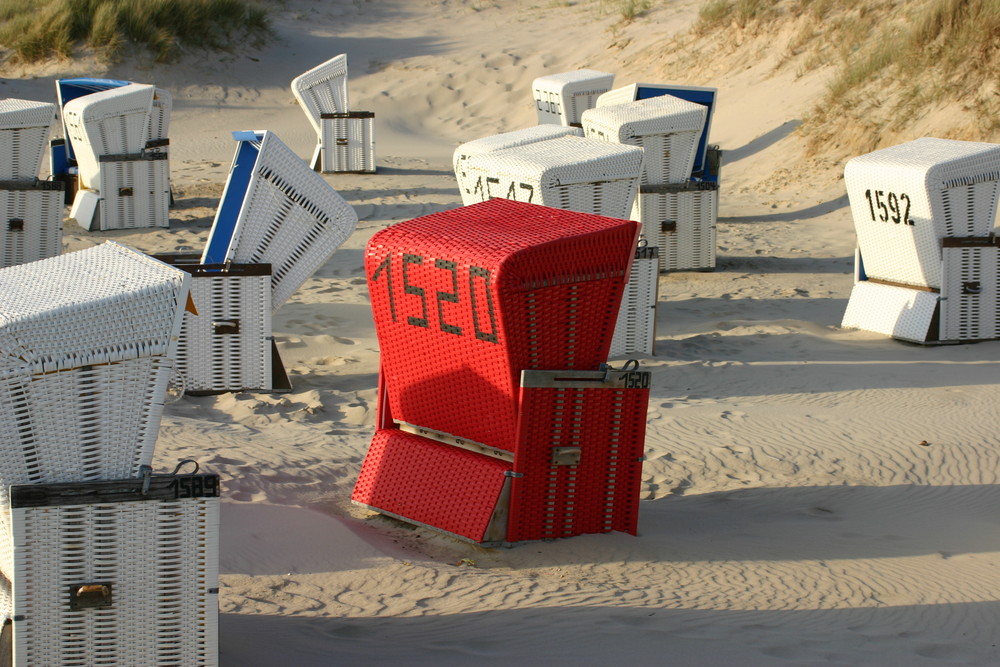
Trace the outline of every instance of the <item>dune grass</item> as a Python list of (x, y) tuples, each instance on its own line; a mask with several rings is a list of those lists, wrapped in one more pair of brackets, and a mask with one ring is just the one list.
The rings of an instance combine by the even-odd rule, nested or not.
[(266, 6), (244, 0), (0, 0), (0, 46), (10, 51), (14, 59), (24, 62), (36, 62), (52, 57), (69, 57), (78, 46), (90, 47), (112, 60), (131, 44), (149, 50), (158, 62), (169, 62), (178, 56), (182, 48), (190, 47), (224, 49), (232, 45), (235, 39), (263, 40), (271, 33)]
[(813, 150), (821, 150), (824, 143), (850, 141), (851, 150), (872, 150), (884, 141), (890, 141), (932, 110), (953, 106), (965, 110), (973, 120), (964, 138), (992, 141), (1000, 128), (1000, 86), (996, 74), (1000, 65), (1000, 0), (752, 0), (705, 0), (691, 33), (720, 45), (726, 56), (738, 61), (767, 49), (784, 48), (779, 67), (791, 63), (802, 73), (823, 68), (830, 68), (828, 90), (802, 128)]

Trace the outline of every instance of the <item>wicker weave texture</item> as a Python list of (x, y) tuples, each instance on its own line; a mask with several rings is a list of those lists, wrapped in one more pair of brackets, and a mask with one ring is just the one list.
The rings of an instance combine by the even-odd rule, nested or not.
[(48, 141), (55, 115), (55, 104), (11, 98), (0, 99), (0, 180), (20, 180), (32, 182), (38, 177), (41, 163)]
[(191, 285), (192, 299), (198, 314), (186, 312), (178, 343), (177, 370), (185, 377), (187, 391), (213, 391), (270, 390), (272, 385), (271, 335), (272, 331), (270, 275), (248, 276), (219, 274), (211, 275), (201, 274), (193, 277)]
[[(219, 498), (196, 498), (173, 501), (160, 500), (34, 508), (15, 508), (11, 513), (15, 549), (12, 564), (14, 635), (14, 664), (86, 667), (101, 665), (209, 666), (218, 664), (218, 558)], [(73, 609), (67, 604), (69, 591), (89, 582), (111, 584), (113, 603), (108, 607)]]
[(0, 269), (0, 375), (29, 373), (37, 374), (142, 357), (173, 354), (189, 287), (188, 274), (114, 242), (106, 242), (101, 245), (18, 266)]
[(496, 198), (504, 198), (556, 208), (617, 218), (627, 218), (635, 197), (642, 168), (643, 152), (638, 148), (611, 144), (573, 136), (564, 136), (469, 157), (464, 162), (466, 178), (473, 191), (463, 195), (463, 201), (470, 203)]
[(599, 96), (595, 103), (595, 107), (602, 107), (611, 106), (633, 102), (637, 99), (637, 94), (638, 84), (630, 84), (625, 86), (613, 89)]
[[(544, 124), (480, 138), (460, 145), (453, 154), (453, 168), (464, 205), (469, 205), (483, 199), (480, 195), (473, 198), (472, 194), (477, 185), (477, 180), (469, 178), (466, 171), (466, 161), (475, 156), (504, 150), (564, 136), (584, 136), (581, 128)], [(484, 187), (480, 182), (479, 187)]]
[(690, 177), (699, 140), (704, 129), (707, 113), (704, 106), (667, 95), (615, 105), (598, 107), (584, 112), (582, 125), (586, 137), (641, 147), (645, 150), (643, 184), (657, 185), (684, 182)]
[(882, 334), (903, 340), (921, 343), (938, 337), (938, 332), (931, 330), (932, 320), (938, 309), (939, 293), (918, 290), (866, 281), (862, 281), (854, 285), (841, 325), (845, 328), (854, 328)]
[(376, 233), (368, 243), (365, 266), (393, 418), (469, 439), (507, 451), (511, 446), (520, 370), (527, 368), (596, 369), (607, 357), (628, 270), (635, 249), (637, 226), (634, 222), (572, 212), (499, 199), (402, 222)]
[(923, 138), (853, 158), (845, 167), (845, 180), (859, 246), (864, 256), (866, 273), (872, 278), (923, 287), (941, 288), (941, 239), (949, 237), (982, 237), (992, 233), (996, 224), (997, 200), (1000, 193), (1000, 145), (931, 138)]
[[(508, 543), (614, 531), (636, 533), (649, 387), (626, 389), (601, 387), (598, 381), (594, 389), (571, 387), (521, 388), (518, 433), (518, 453), (513, 470), (524, 475), (513, 479), (507, 537)], [(554, 464), (554, 451), (561, 448), (578, 449), (579, 463), (572, 465)]]
[(48, 187), (51, 183), (40, 181), (17, 189), (5, 189), (0, 185), (0, 268), (6, 267), (56, 256), (62, 251), (63, 203), (64, 194), (62, 190)]
[(249, 264), (270, 264), (272, 268), (272, 309), (276, 310), (317, 270), (321, 267), (354, 230), (357, 224), (357, 216), (354, 210), (326, 181), (271, 132), (263, 132), (258, 154), (242, 202), (226, 256), (227, 261)]
[(653, 354), (654, 349), (659, 270), (658, 247), (647, 245), (638, 248), (630, 272), (629, 280), (626, 285), (608, 357), (613, 358), (635, 353)]
[(503, 461), (394, 429), (377, 430), (368, 451), (352, 495), (355, 503), (478, 542), (482, 542), (498, 502), (510, 464)]
[(614, 74), (588, 69), (581, 69), (573, 71), (538, 77), (533, 81), (532, 88), (533, 97), (536, 107), (539, 124), (579, 125), (584, 111), (595, 106), (597, 98), (611, 89), (614, 79)]
[(158, 143), (169, 138), (169, 130), (170, 118), (173, 107), (173, 98), (169, 91), (161, 88), (155, 88), (147, 127), (146, 138), (147, 145), (146, 150), (157, 152), (166, 152), (166, 147), (158, 145), (152, 147), (148, 146), (149, 142)]
[(82, 187), (97, 188), (100, 177), (99, 157), (110, 155), (137, 155), (144, 149), (149, 129), (149, 122), (155, 91), (154, 86), (142, 84), (132, 84), (86, 95), (67, 102), (63, 110), (63, 114), (67, 135), (72, 143), (79, 166), (79, 178)]
[(172, 370), (170, 361), (161, 357), (148, 357), (32, 376), (9, 376), (0, 380), (0, 413), (3, 417), (0, 427), (0, 488), (15, 484), (102, 480), (136, 476), (139, 466), (151, 463), (161, 417), (166, 389)]
[(944, 271), (941, 303), (941, 341), (971, 341), (1000, 338), (1000, 249), (993, 242), (976, 247), (943, 247), (943, 263)]
[(326, 173), (335, 173), (348, 172), (355, 173), (376, 171), (375, 158), (374, 114), (325, 114), (321, 121), (320, 139), (321, 147), (321, 172)]
[(642, 223), (642, 233), (649, 243), (659, 248), (659, 271), (672, 271), (711, 270), (716, 267), (716, 235), (719, 199), (719, 189), (706, 189), (659, 193), (639, 193), (630, 217)]
[(325, 113), (341, 113), (349, 111), (347, 54), (340, 54), (292, 79), (291, 88), (293, 93), (319, 137), (322, 133), (321, 124), (321, 116)]
[(76, 213), (78, 225), (90, 230), (129, 229), (151, 227), (168, 227), (170, 198), (169, 163), (165, 153), (150, 153), (146, 157), (138, 155), (126, 160), (101, 161), (97, 188), (100, 195), (100, 201), (94, 212), (95, 220), (83, 220), (81, 213)]

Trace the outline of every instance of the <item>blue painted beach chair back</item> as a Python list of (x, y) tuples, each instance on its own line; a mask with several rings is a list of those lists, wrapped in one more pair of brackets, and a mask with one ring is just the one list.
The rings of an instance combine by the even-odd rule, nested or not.
[(239, 143), (234, 160), (201, 261), (204, 265), (223, 263), (231, 259), (230, 252), (235, 240), (235, 231), (260, 152), (263, 136), (263, 132), (247, 131), (234, 131), (233, 138)]
[(699, 180), (714, 182), (718, 182), (718, 174), (707, 168), (707, 153), (709, 132), (716, 99), (717, 90), (715, 88), (642, 83), (637, 84), (635, 99), (640, 100), (669, 94), (675, 97), (707, 107), (705, 126), (697, 147), (692, 172), (692, 177)]
[(301, 284), (326, 262), (329, 257), (353, 231), (357, 223), (356, 212), (324, 179), (271, 131), (233, 131), (237, 147), (230, 173), (201, 260), (202, 264), (223, 264), (228, 262), (272, 265), (272, 309), (279, 308)]

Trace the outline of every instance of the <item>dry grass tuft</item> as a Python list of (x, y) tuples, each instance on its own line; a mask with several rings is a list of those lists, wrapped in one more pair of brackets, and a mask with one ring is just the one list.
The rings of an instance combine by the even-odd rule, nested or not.
[(16, 61), (36, 62), (52, 57), (70, 57), (76, 47), (83, 45), (91, 47), (113, 60), (129, 44), (147, 48), (159, 62), (167, 62), (176, 58), (183, 47), (222, 49), (229, 48), (237, 37), (248, 37), (259, 42), (271, 34), (265, 6), (244, 0), (0, 0), (0, 45), (9, 50)]
[[(700, 8), (698, 19), (691, 32), (702, 43), (712, 43), (716, 60), (731, 59), (735, 65), (782, 48), (777, 67), (794, 66), (799, 74), (824, 68), (832, 68), (828, 91), (801, 128), (808, 138), (810, 150), (818, 154), (834, 143), (843, 151), (867, 151), (903, 138), (930, 113), (957, 108), (969, 122), (950, 131), (959, 138), (987, 141), (1000, 139), (1000, 48), (1000, 0), (724, 0), (707, 0)], [(776, 35), (791, 35), (779, 47)]]

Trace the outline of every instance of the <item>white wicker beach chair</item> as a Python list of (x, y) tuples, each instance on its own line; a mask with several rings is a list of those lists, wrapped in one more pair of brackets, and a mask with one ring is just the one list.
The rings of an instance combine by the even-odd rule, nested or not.
[(16, 484), (117, 479), (136, 475), (141, 465), (150, 465), (189, 285), (188, 274), (115, 243), (109, 242), (95, 247), (0, 270), (0, 488)]
[(697, 147), (704, 129), (707, 111), (704, 106), (667, 95), (621, 104), (594, 108), (583, 112), (583, 129), (586, 137), (642, 147), (645, 152), (645, 168), (641, 183), (645, 185), (657, 185), (687, 181), (691, 174)]
[(155, 87), (143, 84), (131, 84), (76, 98), (67, 103), (64, 112), (68, 135), (72, 141), (79, 166), (79, 188), (69, 215), (87, 230), (99, 230), (169, 226), (170, 192), (168, 157), (162, 139), (156, 140), (154, 150), (146, 151), (152, 131), (161, 132), (169, 115), (169, 101), (164, 98), (153, 114)]
[(0, 99), (0, 181), (24, 181), (33, 183), (39, 176), (40, 167), (55, 117), (55, 105), (47, 103), (12, 98)]
[(372, 173), (376, 171), (375, 156), (374, 113), (369, 111), (322, 113), (319, 149), (319, 158), (320, 170), (324, 173)]
[(347, 55), (340, 54), (294, 78), (291, 84), (293, 94), (298, 101), (317, 134), (321, 135), (321, 118), (323, 114), (334, 113), (341, 113), (349, 111)]
[(642, 223), (642, 234), (650, 244), (659, 248), (658, 259), (660, 271), (710, 271), (716, 267), (716, 235), (719, 199), (719, 188), (716, 182), (690, 182), (660, 186), (641, 186), (630, 218)]
[(948, 237), (985, 237), (994, 232), (1000, 183), (1000, 145), (932, 138), (923, 138), (853, 158), (846, 164), (844, 175), (858, 242), (868, 277), (920, 287), (940, 288), (942, 283), (941, 240)]
[(67, 102), (63, 110), (67, 134), (73, 144), (79, 166), (80, 187), (97, 188), (100, 166), (99, 160), (101, 156), (124, 155), (137, 155), (143, 150), (149, 131), (149, 122), (155, 91), (154, 86), (141, 84), (130, 85), (94, 93)]
[(324, 173), (375, 172), (374, 113), (369, 111), (352, 111), (349, 104), (347, 54), (340, 54), (293, 79), (291, 86), (293, 94), (317, 133), (317, 143), (311, 164), (313, 168)]
[(583, 136), (582, 128), (545, 124), (485, 137), (461, 144), (453, 153), (453, 167), (464, 206), (482, 200), (478, 193), (473, 195), (476, 185), (476, 179), (469, 179), (466, 170), (466, 161), (471, 157), (565, 136)]
[(102, 482), (15, 486), (3, 503), (3, 533), (10, 548), (3, 552), (1, 564), (7, 579), (0, 581), (0, 612), (8, 619), (3, 628), (6, 664), (81, 667), (104, 665), (210, 666), (218, 664), (219, 476), (195, 474), (154, 476)]
[(636, 253), (630, 272), (629, 280), (626, 285), (609, 353), (609, 359), (635, 353), (654, 354), (656, 317), (658, 298), (659, 263), (658, 259), (659, 249), (645, 241), (641, 241)]
[(1000, 249), (995, 235), (998, 198), (1000, 191), (1000, 145), (929, 138), (923, 138), (854, 158), (845, 166), (845, 177), (858, 243), (854, 288), (841, 326), (877, 332), (916, 342), (953, 342), (1000, 338), (1000, 295), (997, 272)]
[(0, 181), (0, 268), (6, 267), (55, 256), (61, 252), (62, 242), (64, 193), (62, 182), (36, 180), (32, 181)]
[(557, 124), (567, 126), (580, 126), (583, 112), (595, 106), (597, 98), (611, 89), (614, 79), (614, 74), (588, 69), (582, 69), (574, 71), (537, 77), (532, 83), (532, 91), (540, 124)]
[(199, 264), (197, 255), (162, 255), (157, 257), (191, 273), (191, 298), (197, 312), (186, 312), (178, 341), (176, 369), (183, 378), (184, 392), (193, 395), (246, 391), (284, 392), (292, 389), (272, 336), (271, 269), (270, 264)]
[[(706, 108), (704, 128), (695, 153), (691, 177), (700, 181), (718, 182), (717, 164), (713, 171), (709, 154), (713, 147), (708, 144), (712, 120), (717, 102), (717, 89), (712, 87), (692, 86), (669, 84), (636, 83), (609, 91), (597, 98), (596, 107), (611, 106), (666, 95), (702, 105)], [(716, 158), (719, 150), (714, 146)]]
[(464, 161), (468, 182), (474, 184), (468, 196), (469, 202), (498, 198), (511, 199), (550, 207), (623, 219), (627, 219), (636, 194), (639, 176), (642, 171), (643, 151), (637, 148), (573, 136), (564, 136), (469, 157)]
[(318, 174), (272, 133), (247, 131), (233, 133), (239, 144), (201, 262), (205, 264), (232, 262), (247, 264), (270, 264), (272, 269), (271, 309), (278, 309), (303, 282), (319, 269), (356, 228), (357, 216), (352, 207)]

